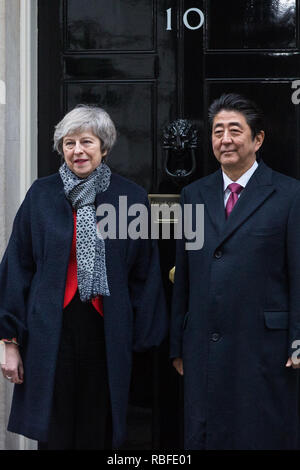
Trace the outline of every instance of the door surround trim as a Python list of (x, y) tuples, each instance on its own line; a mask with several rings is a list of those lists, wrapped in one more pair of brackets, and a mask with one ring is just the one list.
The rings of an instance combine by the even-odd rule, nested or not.
[(20, 202), (23, 200), (28, 189), (32, 183), (37, 177), (37, 136), (38, 132), (37, 127), (37, 110), (38, 88), (37, 59), (38, 31), (37, 20), (38, 11), (37, 0), (20, 1), (20, 156), (20, 167), (19, 190)]

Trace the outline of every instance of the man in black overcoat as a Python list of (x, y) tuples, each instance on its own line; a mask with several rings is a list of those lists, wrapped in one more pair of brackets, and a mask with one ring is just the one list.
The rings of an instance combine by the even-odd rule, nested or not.
[(214, 101), (209, 110), (213, 151), (221, 167), (218, 171), (191, 184), (183, 189), (181, 199), (183, 210), (185, 204), (192, 204), (194, 226), (196, 204), (204, 204), (204, 243), (202, 249), (187, 249), (185, 237), (177, 242), (176, 265), (171, 332), (171, 354), (173, 364), (184, 380), (184, 444), (186, 449), (299, 449), (299, 372), (298, 368), (300, 331), (300, 182), (270, 169), (263, 161), (257, 161), (256, 155), (264, 140), (262, 113), (254, 103), (239, 95), (227, 94)]

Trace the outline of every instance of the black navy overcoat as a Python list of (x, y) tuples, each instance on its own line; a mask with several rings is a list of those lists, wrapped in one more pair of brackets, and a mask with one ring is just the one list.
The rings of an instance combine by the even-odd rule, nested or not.
[(299, 444), (299, 370), (285, 367), (288, 357), (298, 350), (291, 347), (294, 340), (300, 340), (300, 182), (272, 170), (261, 162), (242, 193), (229, 218), (225, 220), (222, 171), (218, 171), (187, 186), (182, 193), (182, 204), (204, 204), (204, 244), (202, 249), (195, 251), (185, 251), (185, 241), (178, 240), (171, 331), (171, 357), (183, 357), (184, 367), (185, 449), (192, 449), (276, 449), (297, 449)]
[[(11, 237), (0, 267), (0, 338), (17, 337), (24, 365), (24, 383), (15, 386), (8, 430), (41, 441), (46, 441), (51, 407), (55, 372), (61, 329), (65, 283), (73, 233), (72, 207), (65, 197), (62, 181), (58, 173), (35, 181), (29, 190), (15, 218)], [(113, 425), (113, 447), (118, 448), (125, 439), (127, 405), (131, 371), (132, 351), (141, 351), (160, 344), (167, 330), (167, 320), (160, 272), (158, 250), (156, 243), (150, 239), (129, 239), (115, 240), (105, 239), (107, 275), (111, 295), (103, 298), (104, 321), (109, 385)], [(137, 203), (148, 204), (147, 195), (141, 187), (118, 175), (112, 174), (110, 186), (107, 191), (97, 194), (95, 204), (113, 204), (119, 221), (119, 195), (127, 196), (127, 206)]]

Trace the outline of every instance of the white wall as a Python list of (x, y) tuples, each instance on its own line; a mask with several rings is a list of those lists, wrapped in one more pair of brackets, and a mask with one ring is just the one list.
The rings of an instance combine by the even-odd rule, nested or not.
[[(0, 0), (0, 254), (1, 258), (7, 244), (15, 214), (28, 188), (37, 175), (37, 45), (37, 0)], [(9, 382), (4, 380), (0, 373), (0, 450), (29, 449), (36, 448), (36, 443), (22, 437), (6, 431), (12, 392), (12, 386)], [(1, 103), (2, 99), (5, 94), (5, 103)]]
[[(5, 125), (6, 109), (5, 100), (6, 102), (5, 91), (6, 75), (5, 64), (6, 60), (5, 53), (5, 0), (0, 0), (0, 81), (1, 85), (0, 108), (0, 254), (2, 255), (6, 241), (5, 232), (5, 212), (6, 208), (5, 199), (5, 168), (4, 164), (5, 148)], [(6, 385), (2, 377), (0, 380), (0, 449), (4, 449), (6, 437), (5, 429), (6, 417), (6, 400), (7, 394)]]

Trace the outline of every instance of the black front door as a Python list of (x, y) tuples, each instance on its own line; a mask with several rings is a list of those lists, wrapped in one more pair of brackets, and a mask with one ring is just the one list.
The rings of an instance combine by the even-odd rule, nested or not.
[[(153, 194), (178, 194), (183, 185), (214, 170), (217, 166), (211, 151), (207, 118), (207, 108), (212, 99), (227, 91), (241, 92), (258, 101), (267, 114), (266, 138), (261, 155), (270, 166), (291, 176), (300, 177), (299, 141), (300, 137), (299, 101), (300, 49), (299, 17), (300, 0), (137, 0), (39, 0), (39, 104), (38, 108), (39, 136), (39, 151), (38, 172), (41, 177), (57, 171), (61, 160), (52, 152), (52, 139), (54, 126), (67, 111), (79, 103), (96, 103), (108, 111), (115, 123), (118, 131), (118, 141), (109, 158), (112, 170), (136, 182)], [(135, 357), (129, 421), (129, 448), (176, 448), (181, 446), (182, 438), (181, 399), (181, 382), (168, 363), (167, 342), (156, 355), (144, 354)], [(168, 124), (178, 118), (186, 118), (194, 124), (198, 132), (198, 146), (195, 150), (196, 168), (190, 178), (180, 183), (166, 174), (164, 167), (167, 151), (163, 146), (163, 131)], [(160, 240), (162, 271), (169, 306), (173, 286), (168, 279), (169, 270), (174, 264), (174, 240)]]

